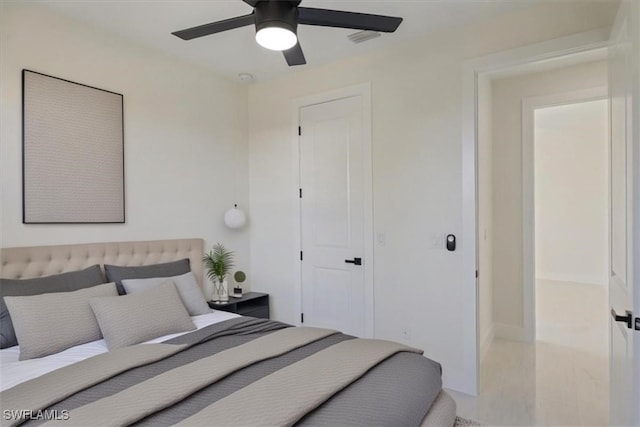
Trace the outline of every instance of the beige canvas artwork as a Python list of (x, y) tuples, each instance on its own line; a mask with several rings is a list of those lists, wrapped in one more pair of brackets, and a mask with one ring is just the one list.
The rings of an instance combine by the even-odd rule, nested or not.
[(121, 223), (125, 221), (124, 181), (123, 108), (123, 95), (26, 70), (23, 70), (23, 223)]

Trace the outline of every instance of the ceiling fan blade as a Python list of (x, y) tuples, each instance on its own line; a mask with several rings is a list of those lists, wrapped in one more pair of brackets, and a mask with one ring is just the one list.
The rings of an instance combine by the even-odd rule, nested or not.
[(254, 24), (255, 23), (254, 14), (252, 13), (247, 15), (237, 17), (215, 22), (198, 26), (187, 29), (174, 32), (172, 34), (184, 40), (188, 40), (220, 32)]
[(298, 41), (295, 46), (287, 50), (283, 51), (284, 56), (289, 66), (303, 65), (307, 63), (306, 62), (303, 52)]
[(299, 24), (344, 28), (385, 32), (394, 32), (403, 20), (402, 18), (379, 15), (361, 13), (324, 9), (299, 7)]

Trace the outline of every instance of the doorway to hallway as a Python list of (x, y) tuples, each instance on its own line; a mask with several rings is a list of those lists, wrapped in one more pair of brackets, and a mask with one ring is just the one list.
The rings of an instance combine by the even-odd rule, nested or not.
[[(469, 399), (455, 395), (461, 414), (489, 424), (529, 425), (605, 425), (608, 419), (608, 304), (606, 286), (597, 286), (607, 282), (608, 250), (608, 144), (606, 64), (602, 61), (494, 80), (479, 88), (481, 106), (479, 120), (479, 167), (480, 331), (482, 360), (480, 397)], [(546, 133), (551, 154), (536, 153), (537, 137)], [(584, 103), (593, 107), (601, 113), (597, 119), (586, 111), (577, 111), (572, 118), (569, 110)], [(580, 195), (604, 194), (597, 208), (594, 201), (585, 204)], [(586, 137), (597, 137), (596, 148), (584, 146)], [(582, 128), (582, 132), (570, 137), (563, 127), (575, 132)], [(547, 200), (537, 194), (547, 187)], [(541, 217), (535, 209), (549, 207)], [(536, 122), (540, 122), (546, 130), (536, 129)], [(537, 215), (547, 222), (544, 229)], [(599, 232), (588, 234), (595, 227)]]
[(536, 380), (540, 389), (546, 387), (550, 381), (560, 383), (562, 388), (570, 385), (575, 391), (565, 393), (560, 397), (568, 412), (574, 407), (581, 423), (607, 422), (608, 418), (609, 382), (608, 295), (608, 196), (608, 103), (606, 99), (591, 100), (534, 109), (534, 169), (535, 331), (536, 346), (555, 355), (552, 363), (546, 364), (544, 359), (538, 361)]

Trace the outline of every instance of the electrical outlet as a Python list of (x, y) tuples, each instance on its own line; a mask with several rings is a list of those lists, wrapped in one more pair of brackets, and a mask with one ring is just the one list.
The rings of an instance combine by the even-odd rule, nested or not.
[(386, 244), (386, 233), (384, 232), (381, 232), (377, 233), (377, 241), (379, 246), (385, 246)]
[(410, 328), (406, 327), (405, 326), (402, 330), (402, 336), (405, 341), (409, 341), (411, 338), (411, 332)]

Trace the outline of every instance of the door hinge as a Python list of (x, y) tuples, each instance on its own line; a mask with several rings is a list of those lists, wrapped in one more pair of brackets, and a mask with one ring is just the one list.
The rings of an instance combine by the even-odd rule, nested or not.
[(479, 276), (478, 270), (476, 270), (475, 273), (475, 277), (478, 278)]
[(303, 251), (300, 251), (300, 261), (304, 260), (303, 259)]
[(301, 136), (301, 126), (298, 126), (298, 135)]
[(302, 190), (303, 189), (299, 188), (299, 198), (302, 198)]
[(304, 323), (304, 313), (301, 313), (301, 323)]

